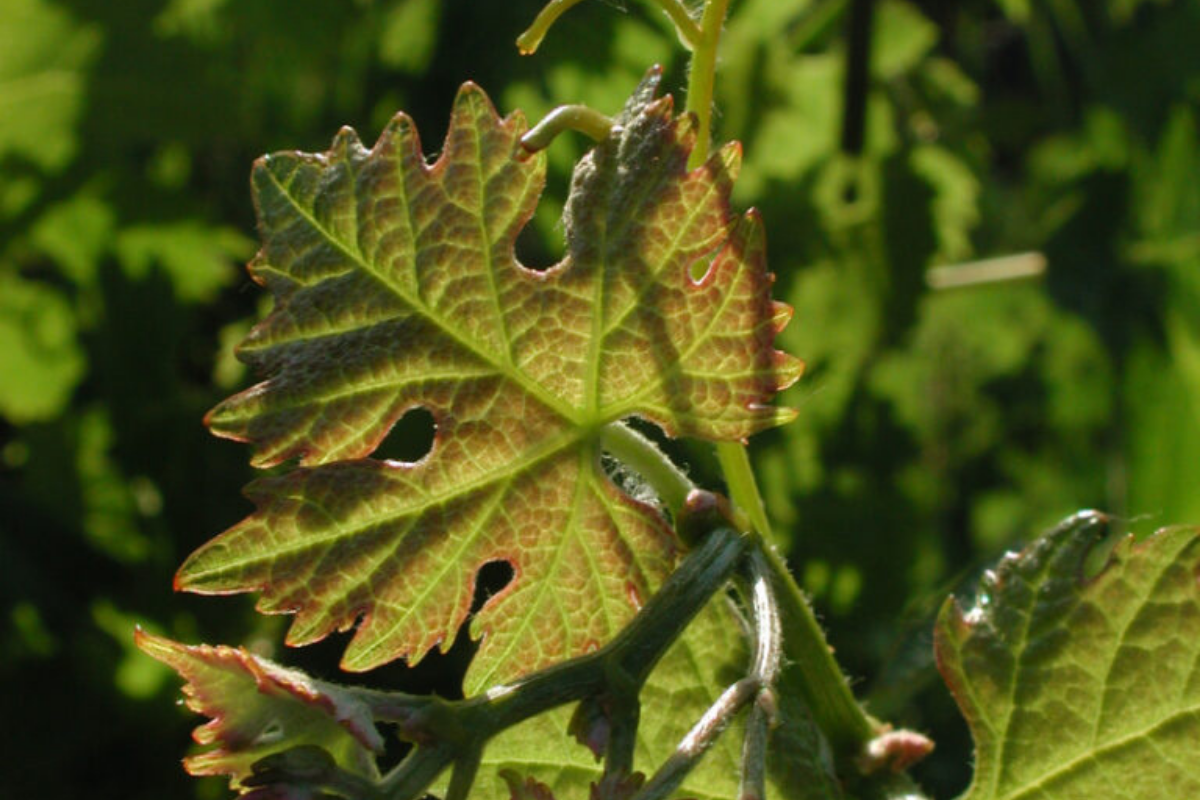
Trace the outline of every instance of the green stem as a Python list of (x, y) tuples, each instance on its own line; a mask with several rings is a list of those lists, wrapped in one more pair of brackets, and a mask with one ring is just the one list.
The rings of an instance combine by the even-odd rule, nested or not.
[(454, 764), (446, 794), (444, 800), (469, 800), (472, 787), (482, 759), (482, 746), (471, 749), (459, 757)]
[[(766, 519), (760, 508), (758, 521), (751, 518), (757, 547), (762, 553), (765, 569), (771, 579), (782, 625), (784, 654), (788, 667), (783, 674), (797, 678), (791, 687), (803, 696), (815, 720), (839, 755), (855, 756), (873, 736), (875, 725), (858, 704), (833, 656), (815, 615), (782, 558), (770, 543)], [(606, 428), (603, 440), (606, 449), (634, 469), (656, 490), (673, 513), (677, 513), (693, 484), (651, 441), (621, 424)], [(749, 487), (757, 498), (756, 484), (743, 445), (728, 442), (725, 450), (739, 449), (742, 455), (722, 462), (730, 487)], [(746, 503), (748, 513), (755, 507)]]
[(798, 678), (795, 688), (802, 694), (814, 720), (828, 739), (835, 754), (854, 757), (873, 736), (876, 726), (857, 702), (832, 653), (812, 610), (782, 558), (772, 546), (759, 541), (773, 582), (784, 634), (784, 656), (788, 665), (783, 683), (788, 683), (785, 676), (790, 672)]
[[(750, 518), (773, 581), (783, 627), (785, 655), (790, 667), (784, 672), (799, 676), (797, 690), (803, 695), (816, 722), (838, 754), (855, 755), (872, 736), (874, 725), (856, 701), (831, 652), (814, 614), (783, 560), (771, 545), (769, 524), (744, 445), (735, 442), (717, 444), (717, 454), (734, 504)], [(717, 48), (729, 0), (708, 0), (701, 22), (701, 40), (692, 57), (686, 109), (696, 114), (700, 124), (698, 140), (689, 162), (693, 167), (703, 162), (709, 150)]]
[(698, 46), (701, 38), (701, 29), (692, 18), (683, 4), (678, 0), (651, 0), (665, 12), (675, 25), (680, 39), (687, 49), (692, 50)]
[(697, 141), (689, 159), (689, 166), (694, 169), (707, 159), (711, 141), (711, 123), (714, 94), (716, 63), (720, 35), (730, 0), (707, 0), (700, 25), (700, 37), (692, 55), (687, 92), (686, 110), (694, 114), (698, 122)]
[(747, 447), (739, 442), (717, 442), (716, 452), (726, 483), (730, 499), (750, 520), (757, 533), (767, 541), (771, 541), (771, 529), (749, 459)]
[(672, 516), (677, 518), (685, 503), (688, 495), (696, 486), (652, 441), (623, 423), (614, 423), (605, 427), (601, 435), (601, 447), (639, 474), (655, 491)]
[(539, 13), (532, 24), (517, 38), (516, 43), (519, 50), (523, 55), (531, 55), (537, 50), (549, 29), (562, 14), (583, 0), (552, 0)]
[(520, 143), (527, 152), (533, 153), (546, 148), (561, 133), (567, 130), (574, 130), (583, 133), (595, 141), (601, 141), (609, 136), (613, 123), (612, 119), (585, 105), (573, 104), (556, 107), (521, 138)]

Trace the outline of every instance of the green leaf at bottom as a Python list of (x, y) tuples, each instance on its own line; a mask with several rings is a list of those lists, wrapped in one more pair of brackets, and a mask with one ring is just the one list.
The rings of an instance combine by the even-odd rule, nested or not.
[(1020, 554), (1007, 556), (985, 579), (976, 607), (965, 613), (953, 599), (942, 609), (935, 636), (939, 666), (969, 723), (976, 745), (976, 772), (966, 800), (1079, 800), (1107, 797), (1135, 800), (1200, 797), (1200, 590), (1196, 581), (1200, 560), (1200, 530), (1188, 528), (1163, 529), (1145, 541), (1122, 540), (1099, 575), (1084, 578), (1084, 562), (1105, 524), (1103, 515), (1088, 511), (1072, 518)]
[[(702, 611), (656, 667), (641, 694), (642, 711), (634, 769), (650, 775), (668, 759), (687, 732), (728, 685), (744, 675), (749, 659), (744, 640), (725, 599), (718, 597)], [(587, 800), (593, 784), (601, 779), (603, 766), (586, 747), (567, 734), (573, 708), (568, 706), (533, 718), (497, 736), (487, 746), (478, 778), (472, 790), (472, 800), (511, 800), (512, 779), (533, 779), (557, 800)], [(768, 758), (768, 797), (772, 800), (840, 800), (843, 796), (823, 758), (821, 736), (797, 697), (781, 686), (778, 724), (772, 732), (772, 746)], [(677, 797), (698, 800), (734, 800), (737, 796), (743, 735), (741, 716), (711, 748), (676, 793)]]

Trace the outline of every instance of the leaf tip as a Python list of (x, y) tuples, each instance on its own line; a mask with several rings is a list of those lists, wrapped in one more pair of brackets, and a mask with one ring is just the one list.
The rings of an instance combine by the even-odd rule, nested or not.
[(736, 180), (740, 172), (743, 156), (743, 149), (741, 143), (737, 141), (730, 141), (721, 146), (718, 150), (711, 155), (703, 168), (714, 174), (731, 184)]
[(803, 375), (806, 365), (804, 361), (785, 352), (776, 350), (772, 354), (772, 367), (774, 375), (773, 391), (781, 391), (793, 385)]
[(459, 88), (455, 97), (452, 107), (454, 117), (465, 111), (474, 116), (482, 116), (498, 126), (502, 121), (491, 100), (481, 86), (473, 81), (465, 81)]
[(163, 656), (170, 652), (168, 640), (149, 633), (138, 623), (135, 627), (133, 636), (135, 645), (144, 653), (160, 661), (164, 661)]
[(771, 322), (773, 332), (777, 335), (783, 331), (792, 319), (794, 314), (794, 308), (790, 305), (786, 303), (778, 301), (772, 301), (771, 308)]

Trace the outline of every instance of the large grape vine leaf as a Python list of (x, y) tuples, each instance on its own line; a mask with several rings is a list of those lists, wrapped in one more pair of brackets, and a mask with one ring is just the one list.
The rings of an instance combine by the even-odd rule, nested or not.
[(228, 775), (234, 789), (243, 787), (255, 764), (271, 755), (300, 746), (320, 747), (341, 768), (369, 779), (379, 778), (374, 757), (383, 752), (384, 744), (365, 703), (343, 689), (252, 655), (245, 650), (222, 646), (188, 646), (138, 630), (135, 641), (144, 652), (175, 669), (188, 682), (184, 689), (189, 708), (212, 719), (194, 731), (195, 742), (208, 749), (185, 759), (185, 766), (191, 775)]
[[(179, 588), (209, 593), (261, 590), (260, 611), (295, 614), (288, 642), (303, 645), (360, 622), (342, 660), (345, 669), (362, 670), (449, 644), (470, 610), (476, 574), (489, 561), (507, 561), (515, 578), (476, 613), (471, 631), (483, 640), (466, 679), (469, 693), (601, 646), (620, 630), (673, 564), (675, 540), (657, 511), (619, 492), (600, 467), (602, 427), (636, 414), (677, 435), (736, 440), (791, 418), (793, 412), (767, 405), (774, 392), (796, 380), (800, 363), (772, 348), (791, 311), (772, 300), (758, 215), (733, 216), (728, 201), (741, 150), (730, 144), (695, 171), (685, 167), (695, 136), (690, 116), (674, 117), (670, 97), (655, 98), (659, 74), (653, 71), (631, 99), (608, 137), (578, 163), (564, 215), (566, 256), (545, 272), (525, 268), (514, 255), (516, 237), (533, 212), (545, 177), (542, 157), (522, 157), (519, 140), (526, 127), (519, 113), (501, 121), (483, 92), (469, 83), (458, 93), (441, 156), (427, 164), (411, 119), (398, 114), (370, 151), (346, 128), (322, 156), (281, 152), (257, 163), (252, 181), (264, 244), (250, 272), (275, 295), (276, 307), (243, 343), (239, 355), (268, 379), (213, 409), (208, 420), (217, 435), (253, 442), (258, 467), (299, 459), (297, 469), (257, 481), (247, 489), (258, 511), (189, 557), (176, 578)], [(438, 427), (431, 452), (414, 464), (368, 458), (402, 416), (418, 406), (431, 412)]]
[(1020, 554), (1009, 556), (985, 579), (977, 605), (966, 613), (952, 600), (943, 610), (934, 634), (939, 666), (969, 723), (976, 746), (976, 771), (964, 800), (1081, 800), (1105, 796), (1134, 800), (1200, 796), (1200, 530), (1192, 528), (1163, 529), (1140, 544), (1128, 537), (1119, 543), (1100, 574), (1085, 578), (1084, 563), (1104, 527), (1104, 516), (1089, 511), (1072, 518)]

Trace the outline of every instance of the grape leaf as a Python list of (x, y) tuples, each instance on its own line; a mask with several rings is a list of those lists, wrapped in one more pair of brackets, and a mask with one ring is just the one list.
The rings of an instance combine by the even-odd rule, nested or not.
[[(797, 378), (800, 363), (771, 347), (791, 311), (771, 300), (758, 215), (732, 216), (728, 199), (741, 151), (730, 144), (696, 171), (685, 168), (695, 137), (691, 117), (673, 117), (670, 97), (654, 98), (659, 73), (652, 71), (619, 117), (611, 135), (579, 162), (564, 215), (568, 254), (544, 273), (522, 267), (513, 254), (516, 236), (533, 212), (543, 181), (543, 158), (521, 158), (518, 141), (526, 126), (519, 113), (500, 121), (483, 92), (469, 83), (458, 93), (441, 157), (427, 165), (411, 119), (399, 114), (370, 151), (346, 128), (326, 155), (275, 154), (257, 163), (252, 179), (264, 242), (250, 272), (275, 295), (276, 308), (243, 343), (239, 356), (270, 378), (213, 409), (208, 420), (217, 435), (253, 442), (258, 467), (298, 458), (300, 467), (250, 484), (257, 512), (191, 556), (177, 575), (177, 587), (209, 594), (261, 590), (260, 611), (295, 614), (288, 643), (307, 644), (361, 620), (343, 658), (343, 668), (359, 671), (449, 645), (470, 609), (477, 570), (490, 561), (508, 561), (515, 578), (473, 618), (471, 633), (483, 640), (466, 679), (468, 694), (603, 645), (624, 625), (674, 563), (674, 536), (655, 510), (619, 492), (600, 468), (602, 427), (636, 413), (673, 434), (737, 440), (794, 415), (766, 404), (774, 392)], [(427, 408), (438, 425), (432, 451), (415, 464), (368, 458), (404, 413)], [(706, 263), (707, 271), (697, 281), (690, 270)]]
[(1118, 544), (1104, 569), (1093, 578), (1083, 577), (1084, 562), (1105, 524), (1103, 515), (1088, 511), (1073, 517), (1020, 554), (1007, 556), (984, 580), (977, 606), (965, 614), (953, 599), (942, 611), (934, 635), (939, 666), (969, 724), (976, 744), (976, 769), (968, 800), (1068, 799), (1119, 796), (1125, 800), (1200, 796), (1200, 596), (1196, 580), (1200, 562), (1200, 530), (1193, 528), (1164, 529), (1140, 544), (1128, 537)]
[(378, 777), (373, 756), (383, 752), (383, 743), (366, 704), (341, 688), (257, 657), (240, 648), (183, 645), (139, 630), (136, 635), (137, 645), (149, 655), (175, 669), (189, 683), (183, 688), (190, 709), (213, 719), (193, 732), (197, 744), (216, 746), (185, 760), (185, 768), (193, 775), (227, 775), (237, 790), (251, 774), (253, 765), (268, 756), (302, 746), (316, 746), (327, 752), (342, 769), (373, 779)]

